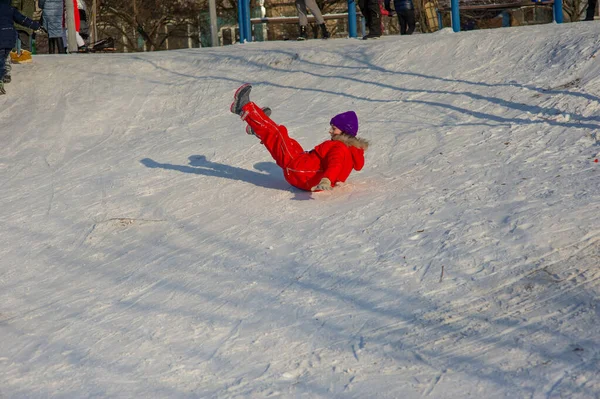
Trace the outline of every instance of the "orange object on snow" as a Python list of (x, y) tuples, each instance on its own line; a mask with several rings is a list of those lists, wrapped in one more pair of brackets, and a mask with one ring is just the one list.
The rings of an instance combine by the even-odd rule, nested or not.
[(29, 63), (32, 62), (32, 53), (26, 50), (22, 50), (20, 55), (15, 51), (11, 51), (10, 54), (11, 62), (15, 64)]

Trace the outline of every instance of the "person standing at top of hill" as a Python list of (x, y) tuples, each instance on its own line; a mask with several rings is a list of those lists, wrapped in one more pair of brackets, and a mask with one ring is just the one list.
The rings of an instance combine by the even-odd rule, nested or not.
[(382, 34), (381, 21), (381, 14), (379, 0), (359, 0), (358, 5), (362, 13), (365, 18), (367, 27), (369, 31), (367, 35), (363, 37), (363, 40), (372, 39), (376, 39), (380, 38)]
[(10, 0), (0, 0), (0, 95), (6, 94), (4, 86), (5, 82), (4, 80), (7, 68), (7, 61), (14, 46), (15, 46), (17, 34), (14, 25), (16, 23), (22, 26), (36, 30), (40, 29), (40, 24), (26, 17), (20, 13), (10, 4)]
[(64, 39), (65, 35), (64, 30), (64, 0), (39, 0), (39, 5), (42, 10), (42, 18), (45, 30), (48, 32), (49, 42), (49, 54), (56, 54), (54, 53), (62, 54), (66, 53)]
[[(415, 12), (414, 7), (413, 0), (394, 0), (394, 7), (398, 18), (400, 29), (400, 35), (410, 35), (414, 32), (416, 24), (415, 17)], [(392, 11), (390, 5), (391, 0), (385, 0), (385, 9), (388, 11)]]
[(597, 4), (597, 0), (588, 0), (588, 4), (586, 10), (586, 15), (584, 21), (593, 21)]
[(86, 5), (84, 0), (78, 0), (77, 2), (78, 8), (78, 12), (80, 20), (80, 25), (79, 34), (82, 39), (87, 43), (89, 36), (89, 24)]
[[(23, 15), (32, 20), (34, 20), (34, 16), (36, 9), (36, 0), (12, 0), (12, 6)], [(18, 38), (21, 42), (21, 49), (31, 52), (31, 40), (33, 31), (27, 27), (16, 24), (15, 28), (18, 34)]]
[(320, 9), (317, 4), (315, 0), (296, 0), (295, 2), (298, 14), (299, 19), (299, 23), (300, 35), (298, 36), (298, 40), (305, 40), (308, 38), (308, 34), (307, 29), (308, 23), (307, 8), (315, 18), (320, 28), (323, 39), (328, 39), (330, 35), (326, 27), (325, 22)]
[(230, 108), (231, 112), (238, 115), (248, 124), (247, 133), (257, 136), (276, 162), (283, 170), (286, 181), (293, 186), (303, 190), (316, 192), (330, 190), (338, 184), (345, 182), (353, 170), (360, 171), (364, 165), (364, 152), (370, 144), (366, 140), (356, 137), (358, 130), (358, 118), (353, 111), (344, 112), (335, 116), (331, 119), (329, 132), (331, 139), (320, 144), (310, 151), (305, 151), (297, 141), (289, 137), (286, 126), (276, 124), (270, 117), (270, 109), (262, 109), (249, 99), (252, 86), (244, 83), (236, 92)]

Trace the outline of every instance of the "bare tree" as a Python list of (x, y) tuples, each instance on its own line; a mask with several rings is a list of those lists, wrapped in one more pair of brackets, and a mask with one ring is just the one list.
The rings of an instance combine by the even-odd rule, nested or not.
[(568, 17), (570, 22), (575, 22), (580, 20), (585, 12), (588, 4), (588, 0), (564, 0), (563, 3), (563, 11)]
[[(152, 51), (160, 49), (171, 35), (187, 31), (188, 22), (196, 20), (202, 5), (201, 1), (193, 0), (100, 0), (99, 5), (99, 22), (108, 27), (121, 33), (124, 41), (123, 46), (132, 51), (138, 51), (137, 36), (141, 37), (147, 50)], [(167, 25), (172, 29), (166, 30)]]

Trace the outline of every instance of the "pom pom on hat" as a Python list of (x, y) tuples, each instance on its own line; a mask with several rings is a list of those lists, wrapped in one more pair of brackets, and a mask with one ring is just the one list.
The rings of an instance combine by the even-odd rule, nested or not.
[(338, 128), (344, 133), (354, 137), (356, 136), (359, 128), (358, 123), (358, 117), (354, 111), (349, 111), (337, 115), (332, 118), (330, 124)]

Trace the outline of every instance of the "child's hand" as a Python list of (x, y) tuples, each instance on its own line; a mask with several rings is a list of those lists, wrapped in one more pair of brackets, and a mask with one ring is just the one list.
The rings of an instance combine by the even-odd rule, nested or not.
[(331, 181), (327, 178), (322, 178), (318, 185), (315, 186), (311, 188), (312, 193), (313, 192), (318, 191), (327, 191), (332, 190)]

